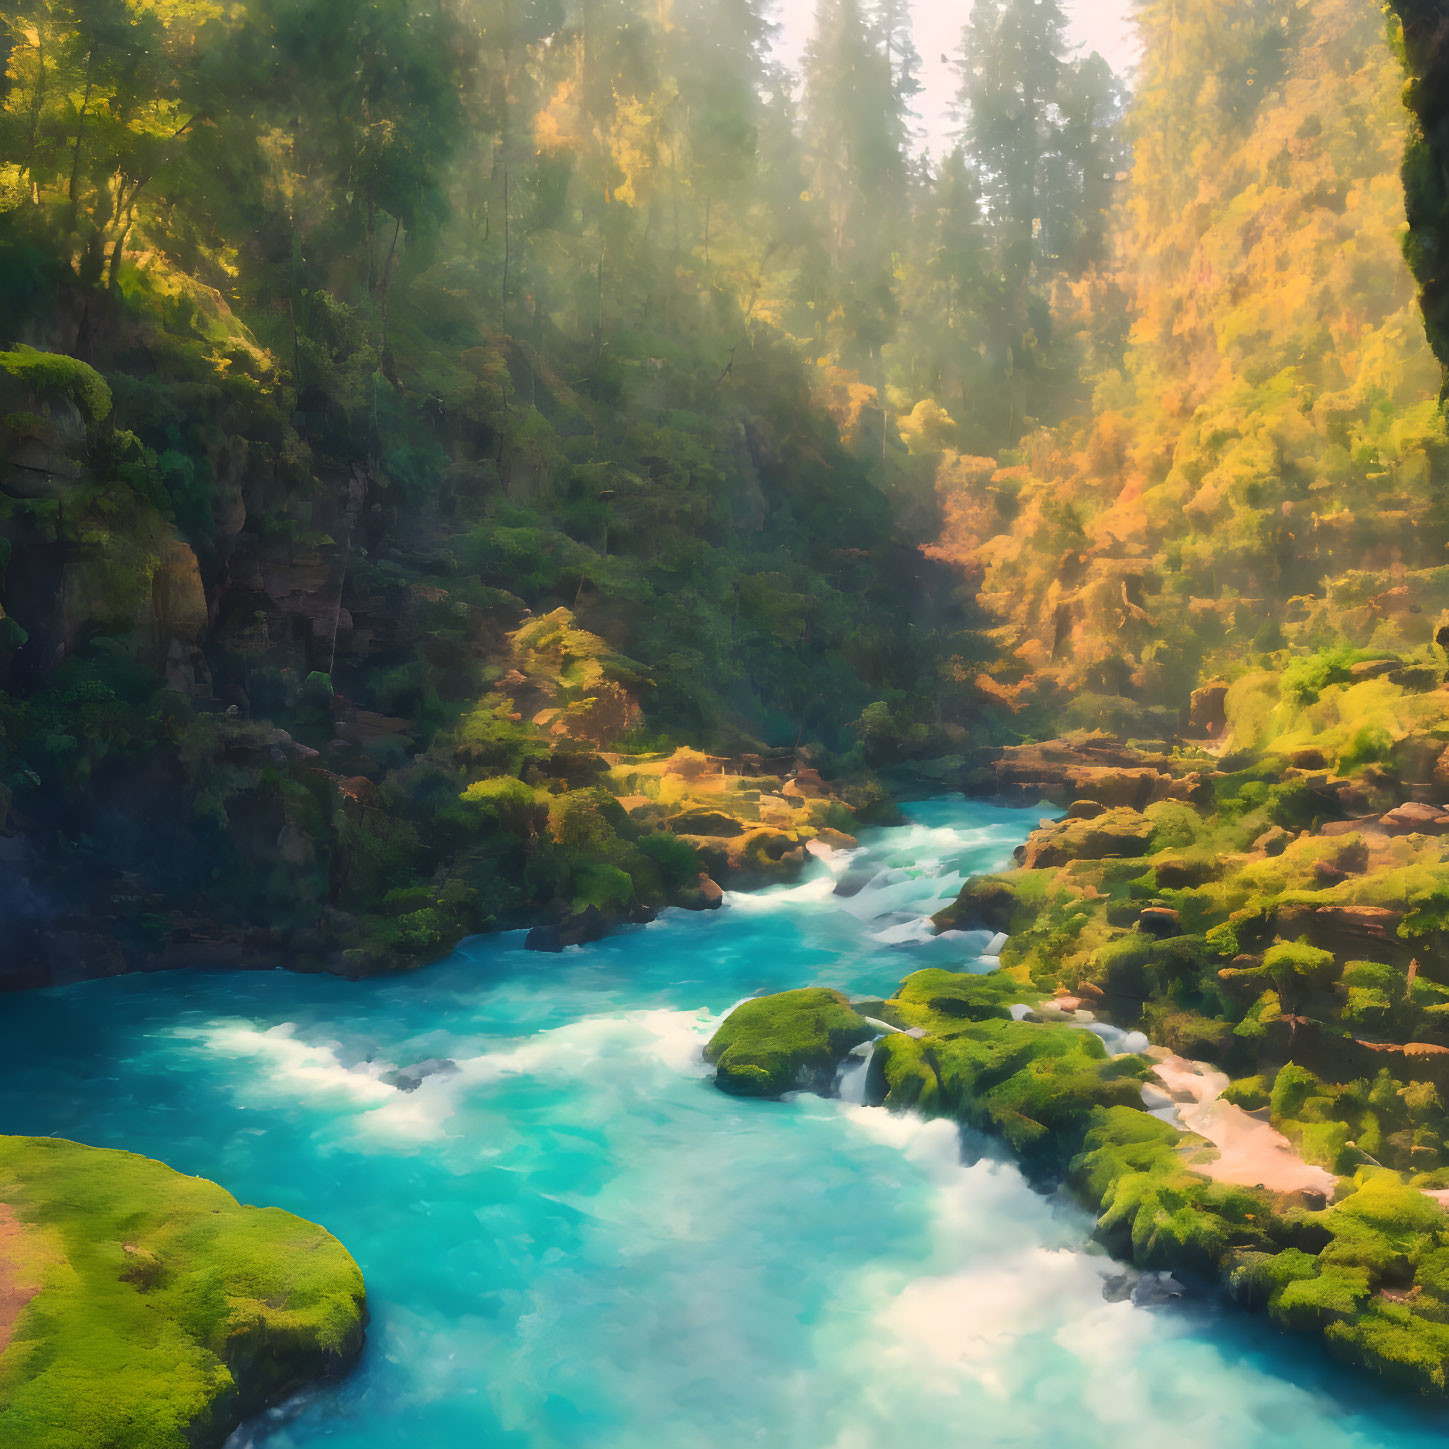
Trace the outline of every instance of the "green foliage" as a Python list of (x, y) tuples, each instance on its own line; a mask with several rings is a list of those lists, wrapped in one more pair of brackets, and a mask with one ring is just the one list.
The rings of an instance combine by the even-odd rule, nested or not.
[(604, 864), (588, 864), (575, 869), (572, 878), (573, 905), (576, 909), (589, 906), (610, 910), (618, 910), (628, 905), (634, 898), (634, 884), (629, 875), (615, 866)]
[(667, 888), (677, 890), (695, 881), (701, 872), (701, 863), (696, 850), (690, 843), (670, 832), (655, 832), (642, 836), (637, 843), (640, 851), (656, 868)]
[(505, 775), (474, 782), (462, 794), (462, 800), (499, 824), (501, 828), (517, 835), (536, 833), (547, 819), (547, 796), (513, 776)]

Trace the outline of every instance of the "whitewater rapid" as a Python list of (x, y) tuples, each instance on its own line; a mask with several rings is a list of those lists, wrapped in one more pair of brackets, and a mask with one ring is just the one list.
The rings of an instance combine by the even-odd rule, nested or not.
[(798, 886), (729, 898), (717, 914), (667, 913), (654, 925), (552, 957), (523, 952), (519, 935), (475, 940), (440, 965), (408, 977), (361, 983), (283, 973), (123, 978), (8, 999), (0, 1026), (0, 1131), (56, 1134), (145, 1153), (219, 1181), (245, 1201), (276, 1204), (328, 1225), (353, 1251), (368, 1278), (372, 1322), (358, 1372), (242, 1429), (232, 1449), (716, 1449), (722, 1442), (776, 1449), (885, 1449), (927, 1443), (1065, 1448), (1426, 1449), (1443, 1438), (1444, 1420), (1384, 1401), (1261, 1324), (1194, 1293), (1159, 1309), (1133, 1305), (1131, 1275), (1089, 1244), (1090, 1222), (1070, 1203), (1036, 1195), (986, 1141), (964, 1141), (953, 1126), (861, 1106), (864, 1053), (846, 1066), (840, 1100), (737, 1101), (713, 1089), (701, 1049), (730, 1005), (758, 992), (819, 983), (874, 997), (923, 964), (988, 969), (988, 934), (933, 937), (926, 922), (973, 872), (1002, 866), (1040, 814), (946, 799), (914, 807), (910, 826), (871, 833), (858, 855), (816, 863)]

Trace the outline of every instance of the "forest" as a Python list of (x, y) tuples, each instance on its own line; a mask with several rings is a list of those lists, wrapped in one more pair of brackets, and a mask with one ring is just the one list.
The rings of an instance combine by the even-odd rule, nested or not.
[[(1449, 6), (1427, 0), (1130, 0), (1139, 60), (1127, 74), (1082, 44), (1062, 0), (957, 0), (949, 118), (927, 128), (920, 0), (819, 0), (798, 61), (765, 0), (0, 0), (0, 1037), (23, 1063), (45, 1012), (153, 1011), (134, 1041), (220, 1039), (306, 1078), (423, 1104), (495, 1076), (435, 1036), (487, 1018), (494, 971), (561, 993), (686, 931), (720, 933), (712, 968), (681, 955), (667, 1004), (711, 1016), (693, 1056), (729, 1098), (843, 1098), (862, 1050), (858, 1104), (984, 1133), (1029, 1188), (1072, 1196), (1101, 1250), (1323, 1349), (1389, 1395), (1444, 1397), (1449, 1381)], [(49, 1119), (1, 1088), (0, 1191), (0, 1449), (196, 1449), (363, 1357), (368, 1228), (313, 1227), (310, 1195), (146, 1130), (87, 1130), (88, 1085)], [(395, 1427), (421, 1443), (515, 1442), (529, 1449), (697, 1440), (662, 1418), (619, 1440), (555, 1426), (553, 1399), (486, 1428)], [(837, 948), (810, 892), (820, 873), (872, 933)], [(439, 990), (458, 1008), (391, 1049), (372, 1038)], [(1274, 1166), (1226, 1176), (1229, 1131), (1269, 1134)], [(128, 1082), (138, 1047), (101, 1035), (93, 1077)], [(779, 938), (729, 934), (784, 901), (806, 913)], [(760, 1444), (886, 1446), (794, 1428)], [(1416, 1429), (1393, 1422), (1381, 1442), (1416, 1449)]]
[(917, 62), (904, 6), (825, 8), (797, 89), (770, 57), (771, 27), (759, 4), (472, 4), (131, 5), (7, 11), (3, 227), (7, 481), (4, 493), (3, 801), (25, 843), (6, 874), (12, 913), (34, 924), (5, 943), (6, 969), (27, 981), (65, 978), (82, 958), (144, 963), (193, 936), (360, 971), (438, 954), (465, 932), (591, 904), (614, 913), (676, 899), (700, 868), (669, 832), (638, 831), (618, 818), (602, 754), (807, 752), (834, 779), (895, 759), (960, 754), (978, 719), (978, 678), (993, 649), (971, 579), (923, 550), (939, 533), (938, 474), (1007, 448), (1071, 406), (1124, 341), (1084, 305), (1125, 151), (1120, 86), (1100, 59), (1071, 57), (1059, 6), (986, 7), (967, 39), (961, 144), (936, 165), (913, 146)]

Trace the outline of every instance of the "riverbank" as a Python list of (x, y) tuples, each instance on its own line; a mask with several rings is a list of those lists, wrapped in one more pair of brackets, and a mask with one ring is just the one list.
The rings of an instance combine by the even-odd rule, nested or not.
[[(1007, 870), (972, 879), (933, 923), (945, 942), (961, 931), (995, 933), (989, 978), (930, 971), (909, 977), (890, 1002), (862, 1004), (860, 1013), (898, 1027), (876, 1045), (865, 1100), (949, 1117), (1005, 1139), (1035, 1182), (1068, 1181), (1095, 1215), (1102, 1242), (1141, 1267), (1199, 1271), (1282, 1326), (1317, 1336), (1342, 1358), (1421, 1393), (1443, 1394), (1449, 1337), (1440, 1245), (1449, 1235), (1440, 1202), (1449, 1184), (1449, 954), (1442, 900), (1449, 813), (1435, 805), (1447, 695), (1382, 667), (1349, 667), (1318, 682), (1309, 723), (1274, 680), (1252, 676), (1195, 701), (1205, 732), (1255, 745), (1233, 755), (1209, 741), (1156, 751), (1089, 736), (1006, 752), (995, 773), (1028, 796), (1038, 789), (1066, 812), (1040, 821)], [(1404, 720), (1402, 737), (1370, 763), (1343, 754), (1366, 691)], [(1105, 1055), (1073, 1019), (1097, 1015), (1159, 1044), (1158, 1061)], [(750, 1039), (734, 1028), (722, 1087), (750, 1079)], [(790, 1079), (789, 1063), (771, 1060), (763, 1080)], [(1310, 759), (1301, 737), (1310, 724), (1322, 746)], [(769, 1039), (791, 1041), (788, 1023), (771, 1021)]]
[(789, 1106), (730, 1097), (710, 1085), (700, 1050), (735, 1002), (809, 980), (865, 1000), (917, 967), (956, 971), (988, 949), (988, 935), (933, 935), (928, 918), (955, 899), (965, 878), (1003, 867), (1041, 815), (952, 798), (908, 806), (909, 825), (863, 833), (853, 881), (812, 865), (799, 883), (735, 895), (709, 915), (678, 912), (554, 957), (524, 950), (524, 934), (482, 936), (420, 974), (349, 981), (323, 974), (199, 972), (175, 978), (137, 975), (9, 997), (0, 1020), (0, 1119), (9, 1129), (127, 1147), (219, 1183), (242, 1202), (271, 1203), (324, 1224), (346, 1243), (368, 1279), (369, 1344), (352, 1375), (246, 1427), (253, 1449), (355, 1449), (515, 1440), (528, 1449), (586, 1440), (597, 1449), (707, 1449), (721, 1438), (801, 1449), (836, 1443), (940, 1442), (970, 1422), (982, 1444), (1057, 1443), (1064, 1449), (1123, 1449), (1176, 1433), (1189, 1449), (1434, 1449), (1444, 1419), (1408, 1410), (1199, 1295), (1178, 1312), (1133, 1305), (1125, 1272), (1090, 1242), (1092, 1219), (1061, 1196), (1039, 1196), (1007, 1161), (962, 1162), (956, 1125), (808, 1096)]
[[(980, 976), (929, 969), (907, 978), (889, 1001), (861, 1005), (856, 1020), (861, 1031), (876, 1014), (889, 1029), (874, 1044), (864, 1088), (865, 1105), (946, 1117), (1005, 1141), (1032, 1182), (1047, 1189), (1063, 1181), (1096, 1218), (1096, 1237), (1115, 1255), (1145, 1271), (1189, 1273), (1217, 1281), (1239, 1304), (1265, 1312), (1283, 1328), (1317, 1336), (1338, 1357), (1388, 1382), (1426, 1394), (1444, 1394), (1449, 1346), (1449, 1280), (1445, 1274), (1449, 1213), (1391, 1172), (1365, 1168), (1341, 1184), (1326, 1206), (1323, 1180), (1243, 1182), (1241, 1171), (1215, 1172), (1223, 1151), (1185, 1122), (1176, 1126), (1146, 1109), (1158, 1068), (1146, 1054), (1110, 1055), (1099, 1037), (1080, 1027), (1019, 1015), (1021, 982), (999, 971)], [(706, 1053), (711, 1060), (727, 1052), (731, 1071), (718, 1084), (730, 1092), (766, 1063), (777, 1080), (792, 1078), (787, 1055), (800, 1058), (799, 1083), (817, 1081), (824, 1044), (850, 1040), (844, 999), (836, 998), (823, 1018), (814, 993), (797, 992), (746, 1004), (731, 1016)], [(1168, 1088), (1183, 1076), (1169, 1067)]]
[[(16, 929), (0, 942), (0, 992), (130, 973), (203, 969), (320, 971), (353, 978), (409, 971), (441, 958), (472, 934), (529, 928), (531, 948), (552, 953), (650, 920), (662, 909), (716, 910), (725, 889), (750, 890), (798, 879), (812, 848), (848, 845), (863, 826), (895, 819), (895, 807), (879, 782), (866, 771), (827, 781), (802, 753), (711, 755), (685, 748), (639, 755), (562, 747), (521, 777), (488, 768), (489, 756), (465, 727), (451, 757), (453, 799), (432, 801), (450, 817), (437, 839), (476, 854), (471, 882), (399, 885), (396, 872), (383, 872), (366, 913), (316, 905), (301, 922), (260, 912), (239, 920), (234, 908), (149, 916), (147, 930), (137, 931), (109, 909), (68, 907), (66, 881), (47, 875), (24, 833), (7, 834), (0, 814), (0, 909), (12, 898)], [(379, 852), (396, 828), (395, 812), (366, 777), (340, 778), (299, 757), (291, 762), (360, 840), (375, 835)], [(499, 893), (494, 909), (479, 913), (477, 875), (514, 856), (526, 864), (528, 887)], [(266, 750), (291, 750), (291, 737), (236, 726), (235, 758), (262, 769)], [(276, 855), (284, 865), (300, 842), (283, 829)], [(489, 715), (488, 730), (505, 727)]]
[(276, 1209), (245, 1208), (215, 1183), (181, 1175), (153, 1160), (51, 1138), (0, 1137), (0, 1445), (5, 1449), (73, 1449), (80, 1444), (119, 1449), (218, 1449), (243, 1419), (354, 1365), (362, 1349), (366, 1303), (362, 1275), (342, 1244), (319, 1227)]

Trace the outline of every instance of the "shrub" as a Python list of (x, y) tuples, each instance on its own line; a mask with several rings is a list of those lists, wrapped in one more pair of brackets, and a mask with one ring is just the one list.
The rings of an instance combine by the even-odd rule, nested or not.
[(655, 865), (666, 888), (676, 890), (694, 881), (700, 873), (702, 866), (695, 848), (673, 832), (655, 832), (641, 838), (637, 844), (640, 852)]

